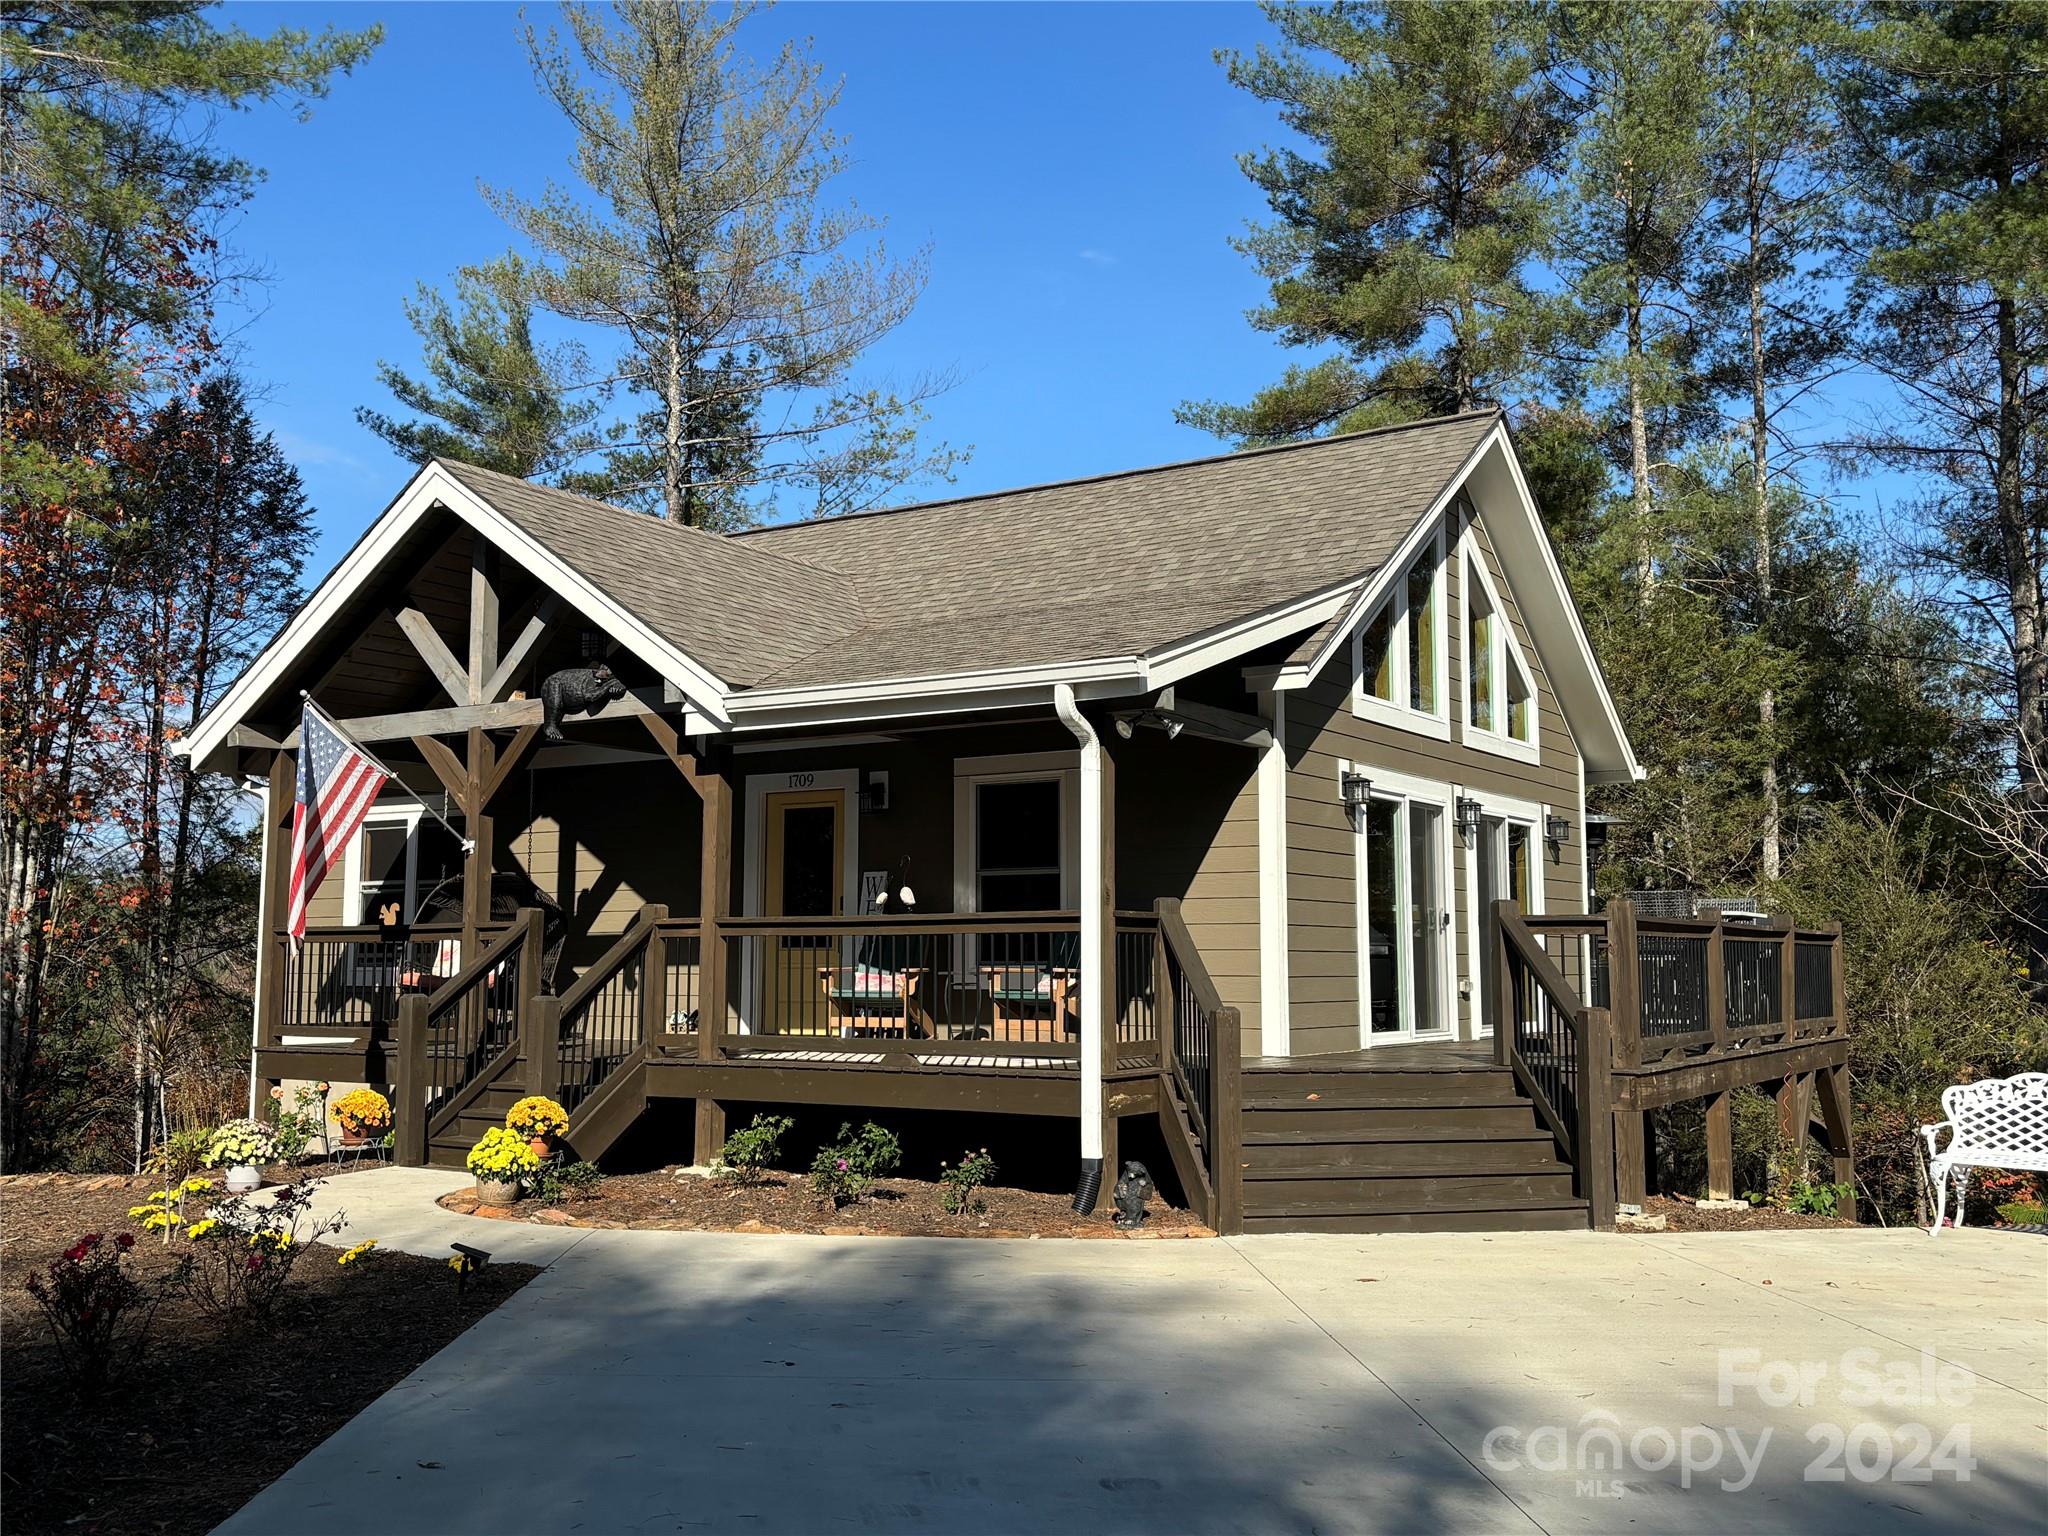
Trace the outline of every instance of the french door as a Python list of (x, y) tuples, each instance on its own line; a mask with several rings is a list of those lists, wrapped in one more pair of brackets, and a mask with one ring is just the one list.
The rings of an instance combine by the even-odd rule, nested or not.
[[(1540, 812), (1532, 810), (1525, 814), (1482, 814), (1474, 848), (1474, 886), (1476, 901), (1472, 954), (1487, 957), (1492, 905), (1500, 899), (1513, 900), (1524, 913), (1540, 912), (1540, 887), (1536, 878), (1537, 825)], [(1489, 1034), (1495, 1013), (1496, 966), (1483, 958), (1475, 961), (1479, 985), (1479, 1011), (1473, 1019), (1474, 1035)]]
[(1367, 1046), (1449, 1035), (1454, 1027), (1448, 798), (1386, 790), (1376, 783), (1358, 825), (1361, 1043)]

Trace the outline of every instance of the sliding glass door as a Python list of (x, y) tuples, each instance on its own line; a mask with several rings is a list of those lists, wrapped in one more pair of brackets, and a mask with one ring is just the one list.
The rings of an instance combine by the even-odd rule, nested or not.
[(1384, 793), (1376, 787), (1359, 821), (1359, 925), (1362, 1043), (1369, 1045), (1451, 1032), (1449, 865), (1446, 851), (1447, 805), (1418, 795)]

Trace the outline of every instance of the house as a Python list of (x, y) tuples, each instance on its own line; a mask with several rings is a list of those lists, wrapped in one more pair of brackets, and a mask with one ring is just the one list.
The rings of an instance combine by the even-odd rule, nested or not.
[[(1156, 1123), (1186, 1195), (1222, 1229), (1585, 1225), (1643, 1186), (1643, 1110), (1680, 1096), (1722, 1105), (1735, 1082), (1776, 1081), (1800, 1126), (1814, 1089), (1847, 1155), (1839, 951), (1832, 934), (1593, 913), (1585, 853), (1586, 787), (1640, 773), (1499, 413), (1479, 412), (1283, 447), (720, 537), (453, 462), (425, 465), (191, 736), (194, 761), (268, 786), (254, 1076), (375, 1081), (398, 1095), (400, 1158), (452, 1163), (517, 1092), (555, 1091), (572, 1110), (571, 1144), (594, 1158), (659, 1100), (693, 1104), (693, 1157), (712, 1156), (734, 1106), (780, 1103), (963, 1109), (1051, 1117), (1080, 1160), (1080, 1202), (1102, 1199), (1128, 1122)], [(428, 802), (389, 792), (324, 887), (296, 954), (281, 927), (301, 690)], [(612, 685), (550, 738), (543, 694), (601, 665)]]

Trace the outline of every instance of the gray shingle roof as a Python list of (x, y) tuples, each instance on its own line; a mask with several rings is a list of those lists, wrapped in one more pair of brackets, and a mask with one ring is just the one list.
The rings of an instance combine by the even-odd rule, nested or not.
[(1486, 411), (1295, 445), (918, 506), (714, 536), (456, 463), (445, 467), (668, 639), (736, 687), (834, 684), (1147, 654), (1368, 574), (1385, 559), (1482, 441), (1497, 418)]

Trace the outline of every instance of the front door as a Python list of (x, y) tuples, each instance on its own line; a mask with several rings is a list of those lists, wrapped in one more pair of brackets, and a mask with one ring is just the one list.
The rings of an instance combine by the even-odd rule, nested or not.
[(1427, 799), (1374, 792), (1362, 816), (1359, 832), (1361, 915), (1362, 1043), (1368, 1046), (1447, 1034), (1451, 1028), (1449, 973), (1450, 914), (1445, 806)]
[[(804, 918), (842, 915), (846, 852), (844, 791), (834, 789), (769, 793), (764, 800), (764, 865), (763, 914), (768, 917)], [(768, 940), (761, 962), (765, 1029), (780, 1033), (823, 1033), (828, 1026), (820, 972), (836, 963), (837, 941), (825, 936), (785, 936)]]

